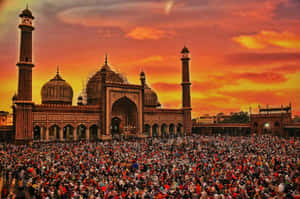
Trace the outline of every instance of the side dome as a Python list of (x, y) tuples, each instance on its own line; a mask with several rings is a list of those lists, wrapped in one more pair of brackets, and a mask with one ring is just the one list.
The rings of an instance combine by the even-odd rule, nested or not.
[(63, 79), (61, 77), (58, 72), (57, 72), (56, 76), (44, 85), (41, 90), (42, 104), (61, 104), (72, 105), (73, 94), (73, 90), (71, 86)]
[(86, 89), (87, 97), (87, 104), (90, 105), (94, 105), (101, 104), (102, 81), (102, 77), (104, 74), (105, 78), (105, 82), (108, 83), (116, 83), (125, 84), (128, 82), (127, 81), (121, 74), (111, 70), (107, 63), (107, 59), (105, 62), (105, 63), (100, 70), (95, 73), (88, 81)]
[(159, 102), (157, 95), (146, 83), (144, 92), (144, 106), (151, 107), (157, 107), (161, 105)]

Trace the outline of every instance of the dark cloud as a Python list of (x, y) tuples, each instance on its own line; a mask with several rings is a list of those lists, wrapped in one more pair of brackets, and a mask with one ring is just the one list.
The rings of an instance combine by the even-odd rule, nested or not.
[(243, 79), (251, 81), (257, 83), (273, 84), (285, 82), (287, 81), (287, 79), (284, 74), (272, 72), (252, 73), (254, 72), (246, 72), (244, 73), (234, 74), (232, 77), (232, 79)]
[(300, 65), (282, 65), (284, 66), (275, 67), (271, 68), (271, 71), (277, 72), (281, 72), (287, 74), (295, 73), (300, 71)]
[(300, 0), (289, 0), (286, 2), (282, 2), (279, 4), (278, 5), (274, 12), (274, 17), (277, 19), (300, 19)]

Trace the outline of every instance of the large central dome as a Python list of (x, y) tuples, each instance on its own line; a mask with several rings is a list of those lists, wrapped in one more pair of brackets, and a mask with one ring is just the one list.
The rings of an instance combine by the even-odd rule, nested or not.
[(126, 84), (127, 82), (127, 80), (120, 74), (112, 70), (107, 63), (107, 59), (106, 57), (105, 63), (100, 70), (95, 73), (88, 81), (86, 89), (87, 97), (87, 104), (90, 105), (96, 105), (101, 103), (101, 95), (102, 83), (102, 79), (101, 72), (105, 72), (106, 74), (106, 82), (109, 83), (121, 83)]

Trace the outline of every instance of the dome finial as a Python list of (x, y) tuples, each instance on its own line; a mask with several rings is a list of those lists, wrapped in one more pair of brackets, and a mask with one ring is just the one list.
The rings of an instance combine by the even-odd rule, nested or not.
[(106, 52), (105, 59), (105, 65), (109, 64), (108, 63), (108, 56)]
[(57, 65), (57, 75), (59, 75), (59, 65)]
[(26, 4), (26, 9), (28, 9), (28, 1)]

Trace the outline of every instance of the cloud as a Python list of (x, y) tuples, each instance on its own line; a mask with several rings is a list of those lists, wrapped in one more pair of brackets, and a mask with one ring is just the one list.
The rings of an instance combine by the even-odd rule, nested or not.
[(299, 49), (300, 47), (300, 36), (296, 35), (293, 33), (289, 32), (285, 32), (279, 33), (272, 31), (261, 31), (260, 33), (253, 35), (244, 35), (238, 36), (233, 38), (233, 40), (237, 42), (243, 46), (250, 49), (261, 49), (265, 48), (269, 46), (274, 46), (284, 48), (288, 48)]
[(300, 12), (299, 14), (300, 6), (300, 1), (298, 0), (288, 0), (284, 2), (282, 2), (278, 5), (274, 11), (274, 18), (278, 20), (279, 19), (289, 19), (293, 20), (296, 19), (300, 19)]
[(125, 34), (124, 33), (120, 28), (114, 27), (102, 27), (97, 30), (97, 32), (100, 38), (106, 38), (104, 39), (116, 37), (121, 37)]
[(271, 69), (273, 71), (285, 73), (289, 74), (291, 73), (295, 73), (300, 71), (300, 65), (282, 65), (284, 66), (274, 67)]
[(221, 82), (217, 81), (217, 79), (209, 81), (196, 82), (193, 82), (192, 87), (192, 91), (201, 92), (206, 92), (218, 89), (223, 87), (225, 85)]
[(199, 115), (208, 114), (212, 115), (220, 112), (227, 113), (240, 111), (240, 107), (236, 104), (232, 102), (232, 97), (225, 96), (221, 96), (213, 95), (214, 96), (209, 96), (202, 98), (193, 98), (192, 101), (192, 105), (194, 116), (195, 114)]
[[(208, 88), (208, 90), (223, 88), (224, 86), (233, 85), (237, 85), (239, 84), (239, 80), (247, 80), (255, 83), (266, 84), (276, 84), (285, 82), (288, 80), (285, 76), (285, 74), (280, 73), (280, 71), (276, 72), (272, 72), (273, 70), (272, 71), (258, 72), (260, 73), (252, 72), (228, 73), (225, 73), (221, 75), (210, 75), (209, 77), (209, 81), (205, 82), (199, 82), (199, 86), (203, 87), (201, 88), (205, 90), (207, 90), (204, 88)], [(196, 84), (196, 89), (198, 85)], [(281, 69), (284, 70), (284, 68)]]
[(153, 28), (145, 27), (136, 27), (128, 33), (125, 35), (128, 37), (137, 40), (148, 40), (146, 39), (153, 40), (158, 40), (164, 38), (169, 38), (174, 36), (176, 34), (173, 32), (167, 31)]
[(111, 3), (94, 5), (88, 3), (84, 5), (80, 6), (67, 8), (59, 12), (57, 15), (58, 18), (65, 23), (74, 24), (91, 27), (108, 27), (106, 26), (115, 27), (113, 26), (124, 28), (131, 27), (131, 28), (146, 23), (144, 22), (150, 20), (150, 16), (157, 15), (161, 16), (165, 15), (163, 10), (165, 4), (151, 1), (145, 2), (138, 1), (140, 2), (133, 1), (124, 3), (117, 2), (112, 1)]
[(297, 98), (300, 97), (300, 95), (295, 93), (299, 93), (300, 89), (275, 89), (273, 90), (253, 90), (233, 91), (222, 91), (218, 93), (220, 94), (237, 99), (239, 102), (247, 104), (251, 104), (255, 103), (262, 104), (273, 104), (277, 105), (282, 104), (286, 104), (290, 102), (291, 101), (296, 102)]
[[(230, 86), (238, 85), (240, 80), (247, 80), (255, 83), (262, 84), (277, 84), (285, 82), (288, 80), (284, 75), (284, 74), (272, 72), (263, 72), (259, 73), (249, 72), (242, 73), (227, 73), (220, 75), (210, 75), (206, 81), (193, 81), (191, 86), (192, 92), (198, 93), (199, 92), (206, 92), (204, 93), (213, 92), (217, 92), (225, 87)], [(160, 82), (156, 82), (150, 85), (154, 88), (160, 92), (180, 92), (181, 88), (180, 84)]]
[(225, 64), (236, 65), (242, 65), (249, 66), (258, 67), (257, 65), (269, 64), (276, 63), (280, 63), (284, 62), (284, 63), (300, 61), (300, 53), (296, 52), (273, 52), (275, 53), (269, 52), (271, 53), (235, 53), (227, 55), (225, 55)]
[[(218, 89), (222, 88), (227, 85), (231, 85), (236, 83), (230, 79), (232, 78), (230, 78), (218, 81), (221, 77), (220, 77), (215, 76), (216, 80), (212, 78), (206, 81), (193, 81), (192, 84), (191, 88), (192, 92), (204, 92), (215, 91)], [(181, 86), (179, 82), (178, 84), (174, 83), (157, 82), (152, 84), (151, 83), (152, 87), (161, 92), (180, 92), (181, 88)], [(223, 84), (226, 80), (227, 84)]]
[(159, 91), (162, 92), (175, 92), (180, 91), (181, 86), (179, 85), (181, 84), (169, 83), (161, 82), (157, 82), (150, 85), (154, 88), (154, 89)]
[(175, 2), (173, 1), (175, 0), (168, 0), (166, 3), (165, 10), (166, 14), (170, 14), (171, 11), (173, 7)]
[(251, 81), (257, 83), (261, 83), (270, 84), (286, 82), (287, 80), (287, 79), (284, 75), (284, 74), (272, 72), (264, 72), (258, 73), (248, 72), (244, 72), (246, 73), (242, 73), (234, 74), (232, 75), (232, 79), (243, 79)]
[(156, 62), (160, 62), (164, 60), (162, 56), (149, 56), (151, 57), (147, 57), (142, 59), (137, 62), (140, 64), (151, 63)]

